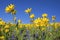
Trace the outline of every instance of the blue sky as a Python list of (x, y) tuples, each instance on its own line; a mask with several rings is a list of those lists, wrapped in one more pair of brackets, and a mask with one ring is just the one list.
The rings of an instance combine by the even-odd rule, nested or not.
[(40, 17), (42, 17), (40, 16), (44, 13), (47, 13), (48, 15), (48, 19), (49, 17), (51, 21), (51, 16), (54, 15), (56, 16), (56, 22), (60, 22), (60, 0), (0, 0), (0, 19), (1, 17), (4, 21), (9, 22), (7, 21), (12, 21), (12, 15), (11, 14), (7, 14), (5, 11), (5, 7), (10, 4), (14, 4), (15, 6), (16, 11), (17, 10), (16, 16), (18, 21), (18, 19), (21, 19), (22, 21), (22, 23), (29, 23), (30, 20), (28, 14), (27, 14), (23, 11), (28, 8), (32, 8), (32, 12), (30, 12), (35, 14), (35, 18)]

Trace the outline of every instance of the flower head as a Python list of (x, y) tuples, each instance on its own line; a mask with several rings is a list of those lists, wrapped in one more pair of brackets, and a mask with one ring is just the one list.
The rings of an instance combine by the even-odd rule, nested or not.
[(9, 29), (5, 29), (5, 33), (9, 32)]
[(33, 13), (32, 15), (31, 13), (30, 18), (34, 18), (35, 17)]
[(41, 15), (43, 16), (41, 17), (45, 17), (49, 16), (45, 13)]
[(0, 21), (0, 25), (5, 25), (5, 22), (4, 21)]
[(20, 20), (18, 20), (18, 24), (19, 24), (23, 21)]
[(52, 16), (52, 20), (55, 20), (57, 18), (54, 16)]
[(16, 10), (12, 10), (14, 11), (11, 12), (13, 15), (16, 14)]
[(33, 8), (29, 8), (25, 10), (26, 13), (30, 13), (32, 9)]
[(14, 11), (14, 6), (15, 5), (11, 4), (9, 5), (5, 8), (5, 11), (8, 13), (12, 11), (13, 9)]
[(0, 39), (3, 40), (4, 40), (5, 36), (0, 36)]
[(9, 28), (10, 26), (9, 25), (5, 25), (4, 29), (5, 28)]

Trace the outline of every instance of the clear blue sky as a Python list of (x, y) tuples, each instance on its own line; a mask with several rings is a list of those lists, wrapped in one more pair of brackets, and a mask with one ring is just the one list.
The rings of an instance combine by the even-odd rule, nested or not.
[(18, 19), (21, 19), (23, 23), (29, 23), (30, 20), (28, 15), (23, 11), (28, 8), (32, 8), (32, 13), (34, 13), (36, 18), (38, 17), (42, 17), (40, 16), (44, 13), (47, 13), (49, 18), (50, 18), (51, 21), (51, 16), (54, 15), (56, 16), (56, 21), (59, 22), (60, 22), (60, 0), (0, 0), (0, 19), (1, 17), (4, 21), (9, 22), (7, 21), (12, 21), (12, 15), (11, 14), (7, 14), (5, 11), (5, 7), (10, 4), (14, 4), (15, 6), (16, 11), (17, 10), (16, 16), (18, 21)]

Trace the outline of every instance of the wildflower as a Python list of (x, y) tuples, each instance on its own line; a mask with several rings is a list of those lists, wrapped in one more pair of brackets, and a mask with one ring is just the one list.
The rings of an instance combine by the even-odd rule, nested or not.
[(42, 21), (46, 23), (47, 22), (49, 22), (49, 19), (47, 18), (42, 18)]
[(5, 36), (0, 36), (0, 39), (3, 40), (4, 40)]
[(56, 18), (55, 16), (52, 16), (52, 17), (53, 22)]
[(45, 13), (41, 15), (43, 16), (41, 17), (45, 17), (49, 16)]
[(41, 30), (43, 31), (47, 28), (43, 28)]
[(9, 25), (5, 25), (4, 29), (5, 28), (9, 28), (10, 26)]
[(15, 5), (12, 4), (8, 5), (5, 9), (6, 12), (8, 13), (14, 10), (14, 6)]
[(34, 14), (31, 14), (30, 17), (31, 18), (33, 19), (34, 18)]
[(22, 28), (23, 26), (23, 24), (19, 24), (18, 27), (18, 28)]
[(0, 21), (0, 25), (5, 25), (5, 22), (4, 21)]
[(32, 9), (33, 8), (29, 8), (25, 10), (26, 13), (30, 13)]
[(23, 21), (20, 20), (18, 20), (18, 24), (19, 24)]
[(16, 10), (12, 10), (14, 11), (11, 12), (13, 15), (16, 14)]
[(54, 26), (56, 30), (59, 26), (58, 23), (55, 23), (55, 26)]
[(9, 29), (5, 29), (5, 33), (9, 32)]

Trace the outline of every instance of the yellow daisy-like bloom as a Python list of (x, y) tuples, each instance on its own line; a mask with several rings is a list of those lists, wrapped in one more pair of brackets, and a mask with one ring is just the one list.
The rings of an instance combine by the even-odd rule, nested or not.
[(46, 28), (41, 28), (41, 32), (42, 31), (46, 30)]
[(34, 14), (31, 14), (30, 17), (31, 18), (33, 19), (35, 17)]
[(54, 16), (52, 16), (52, 20), (55, 20), (57, 18)]
[(30, 13), (32, 9), (33, 8), (29, 8), (25, 10), (26, 13)]
[(9, 28), (10, 26), (9, 25), (5, 25), (4, 29), (5, 28)]
[(55, 26), (54, 26), (56, 30), (59, 26), (59, 24), (57, 23), (55, 23)]
[(47, 22), (49, 22), (49, 19), (47, 18), (42, 18), (42, 21), (46, 23)]
[(34, 23), (40, 23), (41, 21), (41, 20), (38, 16), (38, 18), (34, 20)]
[(16, 10), (12, 10), (14, 11), (11, 12), (13, 15), (16, 14)]
[(20, 20), (18, 20), (18, 24), (19, 24), (23, 21)]
[(22, 28), (23, 26), (23, 24), (19, 24), (18, 27), (18, 28)]
[(9, 29), (5, 29), (5, 33), (9, 32)]
[(11, 4), (9, 5), (5, 8), (5, 11), (8, 13), (12, 11), (13, 9), (14, 11), (14, 6), (15, 5)]
[(47, 17), (49, 15), (45, 13), (41, 15), (43, 16), (41, 17)]
[(0, 21), (0, 25), (5, 25), (5, 22), (4, 21)]
[(4, 40), (5, 36), (0, 36), (0, 39), (3, 40)]

